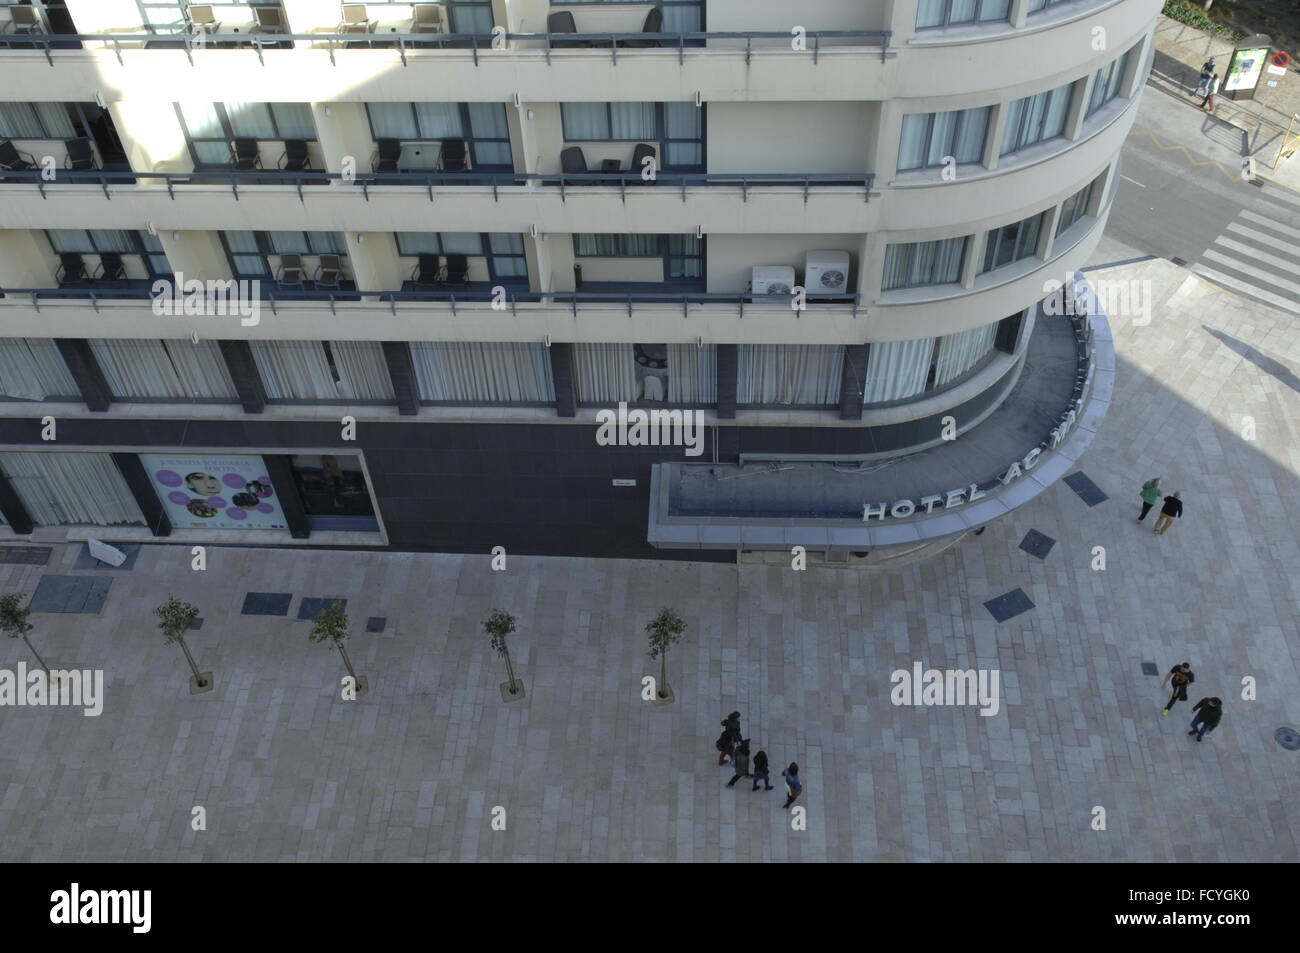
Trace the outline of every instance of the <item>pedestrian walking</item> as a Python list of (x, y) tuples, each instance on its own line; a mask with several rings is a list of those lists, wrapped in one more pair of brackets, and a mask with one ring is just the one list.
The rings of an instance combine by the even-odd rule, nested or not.
[(1195, 96), (1202, 97), (1206, 96), (1211, 80), (1215, 73), (1215, 61), (1212, 57), (1202, 66), (1199, 79), (1198, 85), (1195, 92)]
[(1142, 501), (1140, 516), (1136, 519), (1140, 522), (1143, 521), (1150, 510), (1155, 504), (1161, 501), (1161, 492), (1159, 488), (1161, 478), (1157, 477), (1150, 480), (1143, 484), (1140, 494)]
[(732, 778), (726, 785), (732, 788), (738, 780), (752, 776), (749, 771), (750, 739), (743, 739), (736, 748), (735, 763), (735, 773)]
[(1187, 734), (1196, 736), (1197, 742), (1201, 742), (1204, 734), (1208, 731), (1212, 731), (1219, 725), (1222, 715), (1222, 700), (1216, 697), (1203, 698), (1193, 706), (1193, 710), (1196, 714), (1191, 722), (1191, 730)]
[(1190, 667), (1190, 663), (1184, 662), (1175, 665), (1165, 677), (1161, 684), (1162, 690), (1166, 683), (1170, 683), (1172, 687), (1172, 693), (1162, 712), (1167, 715), (1178, 700), (1188, 701), (1187, 687), (1195, 681), (1195, 676)]
[(722, 734), (715, 744), (720, 753), (718, 765), (722, 766), (730, 761), (740, 740), (741, 731), (740, 726), (740, 715), (739, 711), (733, 711), (721, 723), (723, 730)]
[(1182, 515), (1183, 507), (1179, 492), (1175, 492), (1172, 496), (1166, 496), (1160, 514), (1156, 520), (1154, 532), (1158, 534), (1164, 534), (1173, 523), (1173, 521)]
[(1207, 110), (1212, 115), (1215, 111), (1215, 96), (1219, 89), (1220, 85), (1220, 79), (1219, 75), (1216, 71), (1212, 76), (1206, 88), (1206, 93), (1202, 103), (1202, 108)]
[(798, 767), (797, 763), (792, 762), (782, 774), (787, 784), (788, 797), (782, 809), (788, 809), (793, 803), (802, 791), (802, 785), (798, 775)]
[(770, 791), (774, 788), (770, 783), (770, 775), (768, 757), (765, 751), (760, 750), (754, 757), (753, 766), (753, 791), (758, 791), (760, 779), (765, 786), (764, 790)]

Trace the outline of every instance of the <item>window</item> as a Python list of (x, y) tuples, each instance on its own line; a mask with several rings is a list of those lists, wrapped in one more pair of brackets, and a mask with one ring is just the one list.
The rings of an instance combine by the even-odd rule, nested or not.
[(237, 391), (215, 340), (202, 340), (196, 343), (188, 339), (157, 340), (151, 339), (89, 339), (90, 348), (115, 400), (233, 402), (237, 400)]
[[(685, 33), (702, 32), (704, 28), (704, 0), (655, 0), (655, 5), (659, 7), (664, 15), (662, 31), (666, 33)], [(604, 3), (627, 4), (632, 0), (565, 0), (565, 5), (595, 5)], [(580, 33), (582, 25), (579, 21)]]
[(444, 255), (449, 254), (460, 254), (473, 257), (485, 257), (490, 280), (514, 278), (526, 279), (528, 274), (523, 236), (516, 233), (467, 233), (395, 232), (399, 255), (410, 257), (426, 254)]
[(947, 157), (952, 156), (958, 164), (982, 163), (991, 107), (981, 107), (972, 109), (926, 114), (912, 114), (904, 117), (899, 159), (899, 171), (903, 171), (943, 166)]
[(422, 403), (553, 403), (555, 399), (548, 349), (542, 344), (525, 342), (412, 342), (410, 346)]
[[(186, 9), (193, 0), (139, 0), (139, 6), (145, 28), (148, 32), (156, 34), (170, 34), (187, 32)], [(222, 8), (264, 6), (279, 6), (279, 0), (223, 0), (218, 6)], [(251, 21), (255, 17), (251, 10), (246, 12), (226, 9), (218, 11), (218, 19)]]
[(230, 141), (239, 138), (266, 140), (292, 139), (316, 141), (316, 133), (310, 106), (304, 103), (210, 103), (189, 102), (177, 104), (176, 108), (185, 128), (193, 159), (197, 166), (228, 165), (230, 161)]
[(838, 406), (844, 360), (844, 345), (740, 344), (737, 356), (737, 404), (742, 405), (786, 405), (820, 407)]
[(491, 0), (443, 0), (443, 4), (447, 9), (451, 33), (474, 34), (486, 35), (492, 32), (494, 24)]
[(928, 28), (976, 22), (1007, 21), (1009, 14), (1011, 0), (920, 0), (917, 21), (917, 28)]
[(1065, 129), (1073, 85), (1068, 84), (1053, 90), (1017, 100), (1008, 106), (1001, 153), (1004, 156), (1040, 142), (1063, 136)]
[(924, 286), (956, 283), (960, 281), (968, 238), (964, 237), (917, 243), (889, 244), (886, 250), (882, 291)]
[(1087, 213), (1095, 187), (1099, 179), (1094, 181), (1068, 199), (1063, 203), (1056, 233), (1058, 236), (1080, 220)]
[(988, 232), (984, 260), (980, 272), (984, 273), (1038, 254), (1038, 243), (1044, 212), (1023, 220)]
[(1028, 12), (1031, 14), (1039, 12), (1044, 9), (1061, 4), (1069, 0), (1029, 0)]
[(1098, 71), (1095, 77), (1091, 93), (1087, 115), (1090, 116), (1107, 103), (1119, 95), (1120, 86), (1126, 72), (1129, 60), (1133, 53), (1132, 49)]
[(145, 525), (145, 520), (131, 491), (110, 453), (53, 452), (49, 453), (3, 452), (0, 456), (0, 471), (7, 479), (35, 524), (43, 526), (70, 525)]
[(704, 107), (697, 107), (691, 102), (676, 102), (662, 103), (639, 102), (635, 103), (562, 103), (562, 118), (565, 142), (663, 142), (663, 167), (667, 169), (702, 169), (704, 165)]
[(504, 105), (497, 103), (370, 103), (366, 106), (374, 139), (395, 139), (407, 142), (440, 142), (451, 139), (466, 140), (472, 167), (512, 169), (513, 164), (508, 125)]
[(26, 103), (8, 102), (0, 104), (0, 138), (10, 139), (57, 140), (88, 136), (86, 121), (79, 104), (51, 103)]
[(373, 506), (359, 457), (354, 455), (300, 455), (291, 456), (290, 467), (311, 530), (344, 529), (377, 531)]
[(575, 258), (598, 257), (662, 258), (664, 263), (663, 273), (665, 281), (692, 281), (704, 277), (704, 241), (696, 236), (687, 234), (657, 235), (633, 234), (577, 233), (573, 236)]
[(149, 276), (171, 276), (171, 269), (161, 244), (157, 237), (141, 231), (110, 230), (49, 229), (45, 233), (52, 249), (57, 254), (99, 255), (106, 253), (113, 253), (139, 256), (145, 270)]
[(266, 257), (288, 254), (311, 255), (331, 254), (346, 256), (346, 244), (341, 233), (331, 232), (275, 231), (271, 232), (227, 231), (220, 234), (227, 251), (233, 274), (238, 277), (270, 277), (272, 273)]

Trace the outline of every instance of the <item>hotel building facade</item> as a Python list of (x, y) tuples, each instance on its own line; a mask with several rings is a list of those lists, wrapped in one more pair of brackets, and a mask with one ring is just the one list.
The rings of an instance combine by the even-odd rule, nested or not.
[[(1114, 366), (1106, 325), (1074, 278), (1100, 240), (1119, 177), (1117, 164), (1152, 59), (1157, 0), (660, 0), (656, 3), (504, 0), (353, 4), (315, 0), (206, 4), (170, 0), (0, 3), (0, 537), (388, 547), (396, 550), (714, 559), (801, 546), (837, 560), (909, 557), (937, 550), (1027, 501), (1071, 470), (1106, 412)], [(598, 441), (599, 421), (623, 404), (628, 415), (703, 422), (698, 446)]]

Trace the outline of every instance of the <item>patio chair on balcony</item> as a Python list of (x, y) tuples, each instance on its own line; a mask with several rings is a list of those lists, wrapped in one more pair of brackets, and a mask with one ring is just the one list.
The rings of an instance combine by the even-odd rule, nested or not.
[(38, 168), (34, 158), (30, 153), (20, 151), (16, 149), (11, 140), (2, 140), (0, 144), (0, 170), (12, 171), (16, 172), (32, 170)]
[[(577, 34), (576, 22), (571, 12), (565, 11), (548, 14), (547, 20), (547, 34)], [(550, 45), (554, 48), (585, 48), (590, 46), (590, 42), (583, 40), (553, 40)]]
[[(580, 174), (590, 172), (583, 150), (577, 146), (570, 146), (561, 151), (562, 172), (566, 175)], [(582, 186), (599, 184), (590, 180), (574, 180), (565, 183), (568, 185)]]
[(413, 17), (411, 33), (443, 33), (442, 13), (440, 7), (434, 4), (417, 4), (412, 7)]
[(84, 171), (93, 170), (98, 167), (92, 143), (89, 138), (78, 138), (65, 141), (65, 146), (67, 153), (65, 161), (65, 168), (74, 171)]
[(411, 281), (418, 286), (433, 286), (438, 284), (441, 267), (441, 260), (438, 254), (419, 254), (418, 262), (411, 276)]
[(446, 259), (446, 268), (439, 284), (445, 286), (453, 286), (463, 288), (468, 288), (468, 257), (460, 254), (447, 254)]
[(94, 275), (95, 280), (118, 281), (127, 279), (122, 256), (117, 253), (104, 252), (100, 254), (100, 263)]
[(277, 163), (280, 170), (297, 172), (311, 169), (310, 157), (306, 140), (284, 140), (285, 150)]
[(83, 258), (80, 254), (63, 253), (59, 255), (60, 263), (56, 270), (55, 279), (60, 284), (84, 282), (88, 277)]
[(257, 22), (249, 29), (249, 33), (282, 34), (288, 32), (283, 13), (279, 6), (257, 6), (252, 9)]
[(376, 23), (369, 17), (365, 3), (342, 3), (341, 8), (342, 19), (339, 24), (336, 32), (340, 34), (369, 34), (375, 29)]
[(38, 11), (32, 7), (9, 7), (9, 12), (11, 20), (12, 33), (18, 35), (24, 35), (42, 34), (46, 32)]
[[(661, 8), (655, 7), (648, 12), (642, 30), (642, 34), (658, 34), (662, 32), (663, 14)], [(619, 46), (631, 48), (646, 48), (659, 47), (663, 44), (661, 39), (647, 38), (619, 41)]]
[(319, 264), (313, 280), (317, 288), (340, 288), (343, 273), (340, 256), (336, 254), (322, 254), (319, 259)]
[(191, 4), (185, 10), (188, 32), (192, 34), (196, 33), (213, 34), (219, 31), (221, 23), (216, 18), (213, 4)]
[(235, 139), (232, 144), (230, 156), (230, 164), (232, 169), (239, 171), (247, 171), (262, 168), (257, 139)]
[(639, 143), (634, 150), (630, 171), (632, 175), (626, 180), (628, 184), (637, 184), (648, 185), (654, 183), (654, 179), (647, 180), (642, 177), (644, 159), (649, 158), (655, 159), (656, 163), (652, 168), (657, 174), (657, 149), (652, 145), (644, 143)]
[(301, 256), (297, 254), (287, 254), (280, 257), (280, 265), (276, 272), (276, 280), (281, 287), (291, 287), (304, 288), (305, 274)]
[(467, 147), (465, 139), (450, 139), (443, 141), (441, 147), (440, 162), (442, 170), (448, 172), (459, 172), (464, 171), (468, 168), (467, 161)]
[(400, 140), (394, 139), (380, 139), (376, 141), (377, 148), (372, 160), (372, 172), (379, 173), (396, 173), (400, 171), (399, 165), (402, 149)]

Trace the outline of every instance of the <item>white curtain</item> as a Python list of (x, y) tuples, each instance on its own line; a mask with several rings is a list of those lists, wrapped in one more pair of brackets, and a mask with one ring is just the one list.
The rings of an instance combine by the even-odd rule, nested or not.
[(865, 404), (870, 404), (898, 400), (916, 395), (924, 390), (933, 354), (934, 338), (925, 338), (907, 341), (877, 342), (870, 343), (863, 400)]
[(547, 350), (543, 344), (523, 342), (412, 342), (410, 346), (422, 401), (552, 402), (555, 398)]
[(635, 371), (634, 347), (631, 343), (605, 344), (580, 344), (574, 344), (574, 356), (577, 400), (588, 402), (605, 402), (634, 401), (638, 398)]
[(737, 403), (744, 404), (834, 405), (839, 403), (844, 351), (842, 345), (741, 345), (738, 350), (738, 374)]
[(393, 103), (368, 103), (367, 108), (373, 132), (376, 139), (390, 138), (395, 139), (417, 139), (418, 133), (414, 114), (410, 103), (391, 102)]
[(215, 341), (201, 341), (197, 344), (183, 340), (125, 339), (90, 339), (90, 346), (115, 398), (194, 399), (237, 400), (237, 392)]
[(716, 345), (710, 344), (700, 347), (694, 344), (668, 344), (668, 401), (672, 403), (701, 404), (715, 404), (717, 400), (716, 355)]
[(79, 400), (80, 391), (52, 339), (0, 338), (0, 396), (39, 401), (51, 397), (73, 397)]
[(381, 343), (373, 341), (331, 341), (329, 344), (339, 376), (338, 392), (340, 397), (363, 400), (395, 401), (395, 393), (382, 348)]
[(935, 387), (942, 387), (974, 367), (993, 347), (998, 325), (995, 323), (940, 337), (936, 372)]
[(34, 522), (42, 526), (80, 524), (104, 526), (119, 524), (145, 525), (145, 519), (110, 453), (0, 453), (0, 466)]
[(277, 400), (334, 400), (341, 396), (321, 342), (313, 341), (250, 341), (251, 350), (268, 399)]

